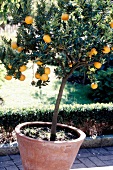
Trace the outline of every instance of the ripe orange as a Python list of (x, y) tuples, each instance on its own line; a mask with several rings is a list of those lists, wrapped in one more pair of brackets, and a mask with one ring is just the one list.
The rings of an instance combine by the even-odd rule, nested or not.
[(44, 69), (45, 73), (46, 74), (50, 74), (50, 69), (51, 68), (47, 67)]
[(69, 67), (73, 67), (73, 63), (69, 63)]
[(62, 14), (61, 18), (63, 21), (67, 21), (69, 19), (69, 15), (67, 14)]
[(17, 49), (18, 47), (16, 42), (11, 42), (11, 48), (13, 49)]
[(45, 35), (44, 34), (43, 39), (46, 43), (50, 43), (51, 41), (51, 37), (49, 35)]
[(96, 49), (94, 48), (92, 48), (90, 54), (92, 55), (96, 55), (98, 53)]
[(110, 26), (113, 30), (113, 21), (111, 23), (110, 21)]
[(7, 80), (11, 80), (12, 78), (12, 76), (8, 75), (6, 75), (5, 78)]
[(40, 79), (40, 74), (36, 72), (35, 74), (35, 78)]
[(73, 67), (73, 66), (75, 63), (75, 61), (69, 61), (68, 63), (69, 67)]
[(48, 79), (48, 75), (46, 74), (42, 74), (40, 77), (41, 80), (43, 81), (47, 81)]
[(12, 65), (8, 64), (8, 68), (11, 69), (12, 67)]
[(110, 52), (110, 47), (106, 46), (103, 48), (103, 53), (107, 54), (108, 53)]
[(113, 47), (111, 47), (111, 50), (113, 50)]
[(26, 65), (22, 65), (19, 70), (21, 72), (25, 71), (27, 69)]
[(70, 62), (68, 63), (69, 67), (72, 67), (74, 65), (72, 64), (74, 63)]
[(98, 84), (96, 83), (92, 83), (91, 86), (92, 89), (97, 89), (98, 88)]
[(21, 52), (23, 49), (23, 47), (18, 47), (17, 50), (19, 52)]
[(87, 53), (88, 57), (90, 57), (91, 59), (92, 55), (91, 51)]
[(95, 68), (100, 69), (102, 65), (100, 62), (94, 62), (94, 64)]
[(26, 24), (32, 24), (33, 22), (33, 18), (30, 16), (26, 16), (25, 21)]
[(21, 74), (19, 81), (20, 79), (20, 81), (24, 81), (26, 77), (24, 76), (26, 75)]
[(36, 64), (40, 66), (44, 63), (40, 61), (37, 61)]

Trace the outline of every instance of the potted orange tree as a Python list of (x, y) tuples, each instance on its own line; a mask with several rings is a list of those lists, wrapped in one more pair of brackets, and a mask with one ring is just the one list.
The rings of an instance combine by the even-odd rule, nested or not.
[[(3, 39), (6, 45), (3, 55), (0, 57), (7, 70), (7, 74), (4, 79), (10, 80), (13, 78), (23, 81), (26, 79), (24, 72), (27, 68), (27, 63), (32, 62), (34, 67), (35, 62), (37, 65), (37, 70), (33, 75), (32, 85), (38, 86), (40, 88), (49, 84), (49, 76), (51, 69), (47, 66), (48, 64), (56, 66), (54, 71), (57, 77), (61, 79), (61, 83), (54, 110), (53, 115), (52, 123), (48, 122), (26, 122), (17, 126), (15, 129), (16, 133), (23, 165), (25, 170), (43, 170), (47, 169), (52, 170), (55, 168), (57, 170), (69, 170), (82, 143), (85, 137), (84, 133), (75, 127), (59, 124), (57, 122), (60, 103), (65, 85), (68, 79), (74, 71), (78, 69), (82, 71), (86, 69), (91, 82), (91, 89), (97, 89), (98, 85), (95, 75), (96, 71), (101, 68), (108, 55), (112, 50), (113, 21), (112, 20), (112, 5), (110, 0), (106, 1), (102, 0), (98, 1), (78, 0), (71, 1), (65, 0), (48, 1), (40, 0), (37, 2), (37, 6), (33, 16), (30, 11), (31, 7), (30, 1), (24, 0), (13, 6), (12, 11), (13, 23), (18, 24), (19, 26), (17, 32), (17, 41), (15, 42), (11, 40), (9, 41), (4, 38)], [(58, 137), (57, 132), (59, 129), (69, 136), (70, 132), (73, 140), (62, 141), (58, 141)], [(36, 139), (36, 133), (38, 136), (42, 126), (47, 133), (46, 138)], [(35, 130), (38, 126), (39, 131)], [(28, 132), (33, 133), (29, 136)], [(48, 140), (47, 136), (51, 136)], [(73, 136), (77, 136), (76, 140)]]

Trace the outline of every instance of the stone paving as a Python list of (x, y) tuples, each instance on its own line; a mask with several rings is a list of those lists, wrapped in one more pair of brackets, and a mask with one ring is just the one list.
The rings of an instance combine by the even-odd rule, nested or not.
[[(86, 170), (88, 167), (88, 170), (113, 170), (113, 147), (102, 147), (100, 148), (94, 148), (80, 149), (78, 154), (75, 160), (71, 169), (72, 170), (76, 170), (74, 169), (81, 170)], [(19, 154), (15, 154), (17, 155), (12, 155), (0, 156), (0, 170), (23, 170), (21, 159)]]

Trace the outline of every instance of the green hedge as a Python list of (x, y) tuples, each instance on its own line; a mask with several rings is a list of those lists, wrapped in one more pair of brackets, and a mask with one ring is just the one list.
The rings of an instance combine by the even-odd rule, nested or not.
[[(102, 104), (96, 103), (98, 104), (81, 105), (77, 104), (73, 105), (63, 105), (60, 109), (58, 118), (58, 122), (70, 124), (70, 122), (73, 122), (73, 125), (76, 126), (83, 125), (88, 119), (92, 119), (98, 122), (108, 122), (113, 125), (113, 103), (106, 104)], [(13, 128), (18, 124), (23, 122), (30, 121), (47, 121), (51, 122), (52, 118), (53, 110), (53, 105), (50, 106), (50, 108), (47, 108), (40, 105), (40, 107), (27, 108), (23, 108), (19, 109), (19, 108), (14, 109), (10, 108), (1, 108), (0, 111), (0, 126), (2, 126), (7, 130), (8, 128), (8, 131), (10, 126), (11, 130)]]

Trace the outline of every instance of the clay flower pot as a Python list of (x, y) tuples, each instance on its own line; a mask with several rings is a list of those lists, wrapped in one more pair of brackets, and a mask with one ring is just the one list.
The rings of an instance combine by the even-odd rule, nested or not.
[(82, 131), (74, 127), (65, 125), (63, 124), (57, 124), (57, 127), (66, 128), (67, 128), (72, 131), (76, 132), (76, 135), (77, 133), (79, 137), (77, 139), (68, 141), (51, 141), (39, 140), (28, 137), (21, 133), (20, 130), (23, 127), (27, 125), (36, 125), (50, 127), (51, 125), (51, 123), (47, 122), (28, 122), (20, 124), (15, 128), (15, 129), (21, 157), (24, 170), (66, 170), (70, 170), (71, 167), (73, 163), (81, 145), (86, 136)]

